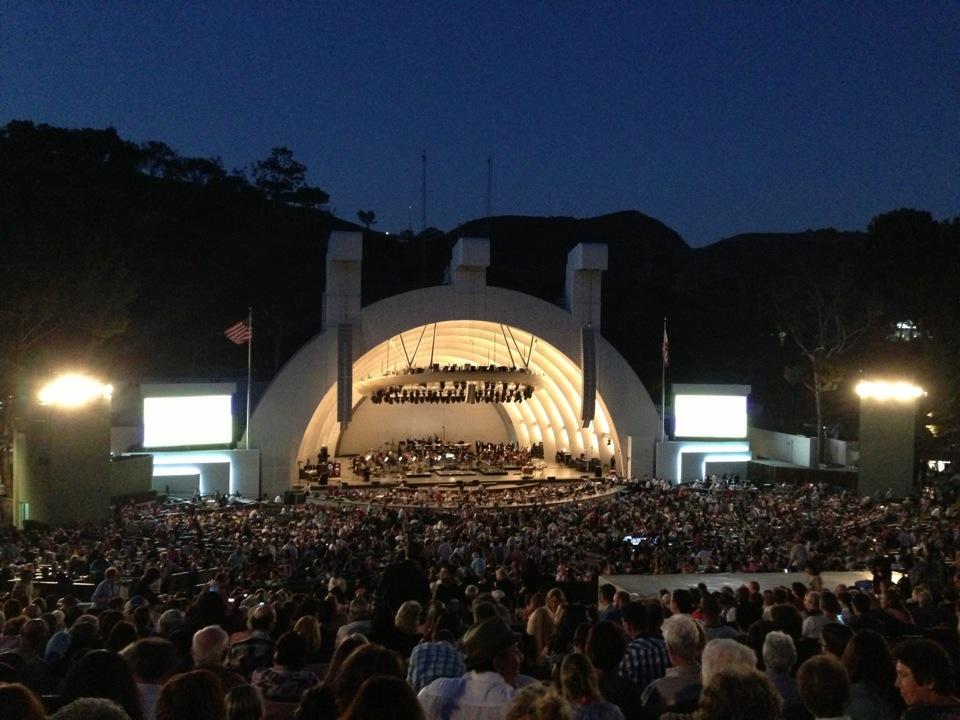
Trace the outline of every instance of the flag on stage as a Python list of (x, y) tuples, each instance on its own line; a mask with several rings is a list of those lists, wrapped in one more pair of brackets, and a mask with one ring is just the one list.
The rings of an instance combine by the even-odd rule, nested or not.
[(224, 335), (232, 342), (236, 344), (241, 345), (248, 343), (252, 337), (251, 329), (246, 320), (241, 320), (231, 326), (224, 331)]
[(664, 323), (664, 328), (662, 346), (662, 354), (664, 368), (665, 367), (669, 366), (669, 344), (666, 326)]

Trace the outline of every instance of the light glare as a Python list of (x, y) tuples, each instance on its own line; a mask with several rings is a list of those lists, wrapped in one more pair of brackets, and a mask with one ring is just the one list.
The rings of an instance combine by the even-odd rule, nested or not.
[(862, 381), (856, 387), (856, 393), (863, 399), (906, 401), (920, 397), (923, 393), (922, 388), (905, 381)]
[(55, 379), (42, 388), (38, 394), (38, 400), (43, 405), (51, 405), (68, 408), (77, 408), (83, 406), (96, 399), (111, 399), (113, 389), (112, 385), (104, 384), (93, 378), (78, 374), (66, 374)]

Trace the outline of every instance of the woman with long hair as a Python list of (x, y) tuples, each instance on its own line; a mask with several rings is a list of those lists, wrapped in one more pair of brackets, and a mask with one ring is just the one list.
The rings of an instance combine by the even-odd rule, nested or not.
[(853, 720), (897, 720), (902, 709), (900, 698), (895, 686), (896, 678), (895, 664), (886, 640), (875, 631), (864, 629), (852, 636), (848, 642), (842, 656), (842, 662), (849, 675), (851, 683), (850, 693), (851, 699), (847, 712)]
[(563, 696), (575, 707), (575, 720), (623, 720), (624, 715), (618, 706), (604, 700), (599, 691), (593, 666), (587, 656), (579, 653), (571, 653), (564, 658), (560, 667), (560, 684)]

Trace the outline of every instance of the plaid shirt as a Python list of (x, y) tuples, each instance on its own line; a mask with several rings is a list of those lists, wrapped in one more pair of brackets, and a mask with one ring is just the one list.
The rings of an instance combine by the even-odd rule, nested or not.
[(629, 643), (619, 669), (620, 676), (636, 684), (640, 689), (644, 689), (652, 682), (665, 676), (669, 663), (669, 659), (664, 641), (661, 636), (646, 635), (638, 637)]
[(408, 681), (416, 693), (438, 678), (459, 678), (467, 672), (460, 652), (452, 644), (445, 642), (423, 642), (414, 647), (409, 660)]

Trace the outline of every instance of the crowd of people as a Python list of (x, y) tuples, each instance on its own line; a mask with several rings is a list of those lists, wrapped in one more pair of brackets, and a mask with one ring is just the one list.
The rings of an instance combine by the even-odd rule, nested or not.
[[(899, 502), (858, 497), (819, 486), (759, 488), (720, 482), (679, 487), (644, 479), (604, 496), (592, 482), (565, 496), (561, 487), (532, 489), (518, 506), (491, 506), (486, 491), (415, 489), (413, 503), (398, 502), (412, 491), (336, 489), (313, 505), (150, 504), (123, 508), (103, 527), (9, 529), (0, 533), (0, 580), (4, 581), (0, 642), (0, 717), (173, 719), (264, 718), (396, 718), (416, 720), (696, 718), (960, 718), (960, 702), (954, 696), (959, 576), (951, 570), (960, 548), (955, 512), (930, 493)], [(806, 571), (806, 582), (747, 583), (710, 591), (700, 582), (639, 598), (604, 582), (585, 599), (577, 589), (595, 588), (600, 575), (778, 571)], [(854, 587), (825, 587), (820, 571), (832, 569), (864, 569), (873, 580)]]

